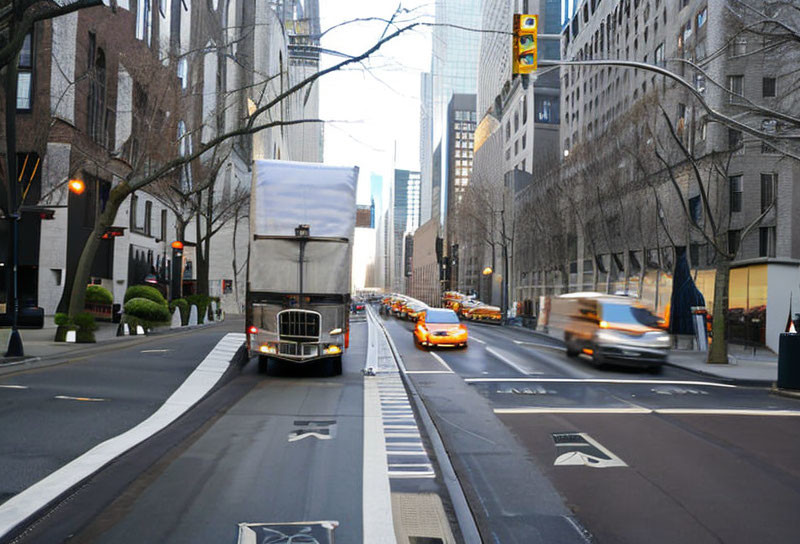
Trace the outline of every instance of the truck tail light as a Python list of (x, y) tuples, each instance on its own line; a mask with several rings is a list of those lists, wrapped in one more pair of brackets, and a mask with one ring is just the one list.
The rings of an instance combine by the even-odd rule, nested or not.
[(247, 332), (250, 334), (256, 334), (258, 333), (258, 329), (256, 326), (252, 325), (253, 326), (248, 327)]

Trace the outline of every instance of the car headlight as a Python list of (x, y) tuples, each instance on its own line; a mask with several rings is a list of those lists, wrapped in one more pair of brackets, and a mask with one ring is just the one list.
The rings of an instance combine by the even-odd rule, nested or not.
[(596, 340), (603, 342), (618, 342), (622, 340), (622, 338), (619, 334), (609, 330), (605, 329), (606, 330), (600, 330), (595, 333)]
[(671, 345), (671, 338), (669, 334), (663, 333), (657, 336), (654, 340), (657, 344), (667, 347)]

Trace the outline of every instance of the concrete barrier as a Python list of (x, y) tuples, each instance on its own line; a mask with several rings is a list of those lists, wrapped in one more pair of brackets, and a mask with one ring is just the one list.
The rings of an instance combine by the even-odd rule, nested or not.
[(182, 323), (181, 317), (180, 308), (176, 307), (173, 313), (170, 327), (173, 328), (177, 328), (181, 327)]
[(190, 313), (189, 317), (188, 326), (194, 326), (198, 325), (198, 309), (196, 305), (191, 305), (190, 309)]

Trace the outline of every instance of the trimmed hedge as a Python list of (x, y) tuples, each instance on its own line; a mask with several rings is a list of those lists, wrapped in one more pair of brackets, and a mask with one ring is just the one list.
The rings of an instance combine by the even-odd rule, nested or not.
[(134, 285), (136, 286), (131, 286), (127, 289), (124, 298), (127, 308), (127, 304), (131, 299), (141, 298), (149, 300), (164, 306), (166, 311), (167, 302), (159, 290), (151, 286), (141, 285)]
[(86, 297), (85, 299), (87, 303), (98, 304), (105, 304), (109, 305), (113, 304), (113, 297), (110, 291), (99, 285), (89, 285), (86, 289)]
[(181, 320), (181, 325), (186, 326), (189, 320), (190, 306), (186, 299), (181, 298), (175, 299), (169, 303), (170, 315), (174, 314), (175, 308), (179, 308), (180, 312)]
[(146, 323), (150, 327), (156, 324), (170, 322), (170, 314), (167, 305), (158, 303), (146, 298), (138, 297), (140, 298), (133, 298), (127, 301), (124, 306), (124, 313), (140, 320), (143, 327)]
[(76, 315), (74, 319), (74, 324), (78, 327), (80, 331), (85, 331), (90, 332), (95, 331), (97, 327), (94, 316), (88, 312), (83, 312)]

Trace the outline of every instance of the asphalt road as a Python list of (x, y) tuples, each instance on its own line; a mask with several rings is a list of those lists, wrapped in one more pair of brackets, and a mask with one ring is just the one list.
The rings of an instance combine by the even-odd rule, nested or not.
[(767, 389), (729, 386), (668, 366), (656, 375), (622, 368), (595, 369), (586, 360), (569, 358), (553, 341), (517, 329), (470, 323), (470, 346), (465, 350), (437, 349), (432, 353), (412, 345), (411, 324), (391, 319), (386, 323), (444, 440), (486, 542), (565, 542), (570, 532), (563, 521), (583, 528), (593, 541), (621, 543), (796, 542), (800, 490), (800, 401), (772, 395)]
[(0, 504), (101, 442), (131, 428), (151, 415), (194, 369), (203, 358), (227, 332), (242, 330), (242, 320), (231, 320), (219, 325), (168, 335), (150, 337), (135, 345), (122, 348), (113, 345), (60, 365), (5, 375), (0, 380)]

